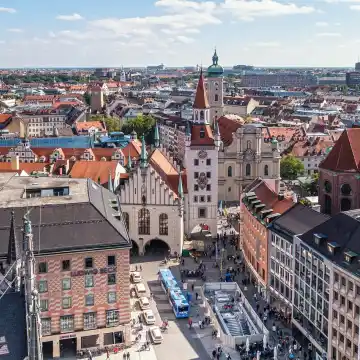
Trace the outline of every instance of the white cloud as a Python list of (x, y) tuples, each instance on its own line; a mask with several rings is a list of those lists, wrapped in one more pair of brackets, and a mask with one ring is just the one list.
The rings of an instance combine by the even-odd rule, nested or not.
[(316, 21), (315, 26), (320, 27), (326, 27), (330, 25), (326, 22), (319, 21), (321, 22), (317, 22)]
[(75, 13), (74, 13), (70, 15), (58, 15), (56, 18), (56, 19), (66, 21), (76, 21), (85, 19), (79, 14)]
[(194, 39), (192, 38), (180, 35), (176, 37), (177, 40), (183, 43), (188, 44), (193, 43), (194, 41)]
[(350, 8), (352, 10), (360, 11), (360, 5), (351, 5)]
[(258, 17), (269, 17), (290, 15), (303, 14), (308, 14), (314, 12), (315, 8), (311, 6), (299, 6), (293, 3), (285, 3), (279, 2), (272, 0), (224, 0), (224, 3), (221, 4), (222, 9), (230, 12), (237, 18), (241, 20), (252, 20)]
[(323, 32), (325, 33), (317, 33), (316, 36), (319, 37), (339, 37), (343, 36), (339, 33)]
[(24, 32), (23, 31), (22, 29), (18, 28), (11, 28), (7, 29), (7, 32), (20, 33)]
[(16, 9), (12, 8), (0, 7), (0, 12), (12, 13), (16, 13)]
[(33, 39), (34, 42), (44, 44), (48, 44), (49, 42), (49, 40), (41, 38), (35, 37)]
[(280, 43), (278, 42), (274, 42), (268, 41), (270, 42), (258, 42), (253, 45), (253, 46), (260, 47), (280, 47)]

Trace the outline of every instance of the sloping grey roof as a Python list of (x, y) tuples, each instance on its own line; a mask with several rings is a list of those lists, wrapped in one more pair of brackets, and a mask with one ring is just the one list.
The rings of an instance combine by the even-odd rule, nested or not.
[[(6, 348), (0, 349), (0, 356), (1, 360), (23, 360), (27, 355), (26, 333), (25, 300), (18, 291), (17, 293), (9, 293), (3, 296), (0, 302), (1, 315), (0, 318), (0, 338), (5, 337), (6, 344), (9, 354), (2, 354)], [(0, 342), (0, 348), (2, 345)]]
[[(123, 219), (120, 207), (113, 208), (112, 205), (116, 206), (117, 197), (106, 189), (90, 180), (87, 180), (88, 201), (53, 204), (38, 206), (27, 207), (25, 198), (23, 206), (14, 208), (16, 233), (17, 241), (21, 243), (22, 235), (23, 217), (29, 209), (32, 224), (34, 247), (35, 254), (58, 252), (69, 250), (78, 250), (109, 247), (132, 247)], [(8, 208), (0, 208), (0, 256), (7, 254), (11, 215), (12, 207)]]
[[(360, 240), (360, 222), (357, 218), (360, 214), (354, 214), (354, 211), (349, 211), (349, 213), (345, 212), (336, 215), (321, 224), (316, 226), (300, 236), (301, 240), (323, 255), (331, 261), (348, 270), (360, 276)], [(349, 264), (344, 261), (345, 260), (344, 253), (348, 251), (354, 252), (358, 255), (353, 262)], [(321, 241), (318, 246), (314, 241), (314, 234), (322, 234), (326, 236), (325, 240)], [(332, 253), (329, 252), (328, 247), (328, 243), (336, 243), (339, 247)]]
[(292, 236), (304, 233), (316, 226), (324, 222), (329, 219), (329, 216), (325, 215), (299, 203), (297, 203), (272, 222), (270, 228), (276, 231), (284, 233), (288, 235), (287, 239), (292, 241)]

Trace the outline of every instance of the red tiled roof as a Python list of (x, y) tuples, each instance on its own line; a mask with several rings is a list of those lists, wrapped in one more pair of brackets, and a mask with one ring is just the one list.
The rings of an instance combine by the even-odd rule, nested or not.
[(354, 128), (352, 129), (347, 129), (343, 132), (333, 148), (324, 160), (319, 166), (319, 167), (323, 169), (341, 172), (360, 172), (360, 128)]
[(109, 174), (110, 170), (112, 179), (116, 178), (115, 177), (115, 172), (119, 161), (77, 161), (73, 166), (69, 174), (73, 178), (89, 178), (96, 182), (100, 182), (100, 184), (105, 184), (108, 182)]
[(0, 123), (2, 124), (7, 122), (12, 116), (11, 114), (0, 114)]
[(105, 129), (103, 123), (100, 121), (90, 121), (88, 122), (77, 122), (76, 125), (76, 130), (79, 131), (87, 131), (91, 128), (94, 127), (101, 131), (104, 131)]
[[(214, 139), (212, 131), (210, 125), (197, 124), (193, 124), (191, 127), (191, 145), (194, 146), (203, 145), (207, 145), (209, 146), (214, 145)], [(203, 130), (204, 132), (204, 137), (199, 136)]]
[(206, 91), (204, 83), (204, 79), (202, 71), (201, 72), (197, 87), (193, 108), (198, 109), (205, 109), (209, 108), (209, 105)]
[(140, 156), (141, 152), (141, 143), (137, 140), (133, 140), (129, 142), (127, 146), (122, 149), (122, 151), (125, 157), (128, 158), (130, 152), (130, 157), (132, 158), (136, 158), (136, 159)]
[(232, 143), (233, 139), (232, 134), (239, 128), (243, 126), (244, 122), (245, 121), (241, 121), (234, 119), (229, 118), (225, 116), (223, 116), (218, 119), (218, 124), (222, 142), (223, 142), (224, 146), (228, 146)]

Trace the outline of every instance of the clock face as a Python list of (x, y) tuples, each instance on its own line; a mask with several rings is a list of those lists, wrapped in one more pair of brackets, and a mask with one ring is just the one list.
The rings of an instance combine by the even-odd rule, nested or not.
[(202, 150), (198, 152), (198, 156), (200, 159), (204, 159), (207, 158), (207, 152), (203, 150)]
[(208, 182), (208, 180), (206, 174), (203, 172), (202, 171), (199, 175), (198, 179), (197, 181), (200, 189), (204, 189), (206, 186)]

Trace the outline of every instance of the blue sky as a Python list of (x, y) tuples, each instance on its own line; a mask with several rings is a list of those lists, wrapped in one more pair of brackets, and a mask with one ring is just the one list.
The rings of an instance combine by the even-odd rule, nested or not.
[(248, 64), (260, 66), (352, 66), (358, 60), (360, 53), (360, 0), (175, 0), (63, 0), (59, 1), (39, 0), (0, 0), (0, 21), (2, 29), (0, 36), (1, 57), (0, 67), (89, 66), (131, 66), (163, 63), (167, 66), (209, 64), (215, 45), (218, 50), (221, 64), (228, 67), (237, 64)]

